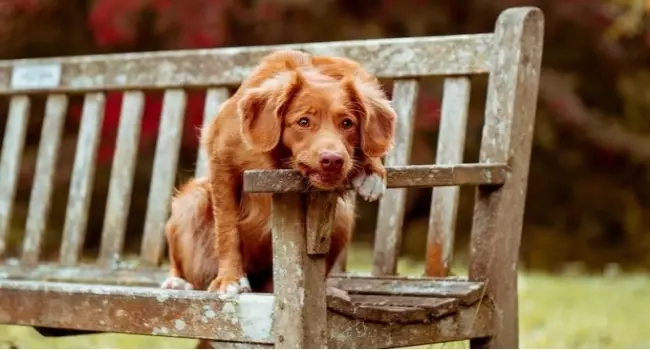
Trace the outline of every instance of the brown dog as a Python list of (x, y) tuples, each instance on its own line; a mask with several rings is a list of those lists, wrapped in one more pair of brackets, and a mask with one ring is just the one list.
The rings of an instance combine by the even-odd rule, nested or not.
[[(380, 198), (386, 188), (385, 171), (380, 159), (390, 148), (394, 136), (395, 113), (375, 78), (354, 62), (346, 59), (311, 55), (295, 51), (282, 51), (267, 55), (234, 95), (224, 103), (217, 116), (202, 132), (201, 142), (209, 156), (209, 178), (195, 179), (183, 186), (173, 200), (171, 216), (166, 227), (172, 265), (172, 276), (162, 284), (166, 288), (193, 288), (232, 294), (247, 291), (272, 291), (272, 262), (270, 228), (271, 194), (242, 193), (242, 175), (245, 170), (291, 168), (297, 169), (314, 187), (326, 190), (341, 189), (351, 181), (360, 196), (371, 201)], [(339, 197), (331, 247), (327, 260), (327, 274), (349, 239), (354, 219), (354, 208), (348, 195)]]

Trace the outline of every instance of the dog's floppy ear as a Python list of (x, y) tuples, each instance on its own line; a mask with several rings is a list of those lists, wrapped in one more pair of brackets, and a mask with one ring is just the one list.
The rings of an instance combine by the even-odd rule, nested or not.
[(392, 146), (394, 137), (396, 114), (382, 90), (375, 84), (362, 81), (357, 78), (346, 78), (341, 82), (348, 95), (351, 110), (357, 113), (357, 117), (361, 119), (361, 148), (364, 154), (369, 157), (382, 157), (389, 151)]
[(258, 87), (250, 89), (244, 93), (238, 104), (237, 109), (241, 119), (241, 131), (244, 138), (251, 146), (261, 152), (269, 152), (279, 144), (282, 130), (283, 117), (293, 98), (299, 91), (304, 83), (298, 72), (286, 72), (277, 75), (265, 81)]

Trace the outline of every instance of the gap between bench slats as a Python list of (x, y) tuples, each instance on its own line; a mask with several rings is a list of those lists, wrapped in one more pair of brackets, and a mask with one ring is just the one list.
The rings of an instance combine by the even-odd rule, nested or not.
[(165, 92), (154, 161), (152, 179), (150, 186), (141, 251), (141, 259), (145, 264), (158, 265), (164, 246), (164, 227), (169, 211), (169, 203), (173, 192), (180, 149), (186, 100), (186, 93), (179, 89), (170, 89)]
[[(444, 276), (448, 275), (452, 258), (460, 188), (459, 186), (433, 188), (428, 227), (426, 257), (426, 276)], [(471, 83), (469, 77), (445, 78), (436, 159), (436, 164), (457, 164), (462, 163), (465, 144)]]
[(67, 110), (68, 98), (64, 95), (51, 95), (47, 97), (44, 120), (42, 125), (41, 136), (38, 151), (35, 173), (29, 203), (25, 237), (23, 241), (22, 254), (22, 264), (33, 265), (38, 262), (42, 240), (47, 227), (47, 220), (51, 204), (52, 187), (56, 168), (60, 144)]
[(5, 132), (2, 145), (2, 151), (0, 161), (0, 172), (2, 179), (0, 182), (0, 258), (2, 258), (6, 249), (6, 240), (10, 230), (11, 216), (13, 208), (21, 160), (29, 117), (30, 105), (29, 97), (24, 95), (11, 97), (7, 124), (5, 127)]
[(104, 117), (105, 97), (104, 93), (85, 94), (80, 130), (77, 145), (69, 193), (60, 254), (60, 262), (64, 265), (72, 265), (76, 264), (84, 244), (85, 234), (96, 166), (96, 158)]
[(107, 266), (111, 265), (118, 259), (122, 249), (128, 213), (129, 212), (136, 160), (139, 142), (141, 121), (144, 107), (144, 94), (140, 91), (129, 91), (124, 94), (120, 116), (119, 128), (116, 143), (116, 148), (111, 170), (108, 196), (102, 232), (102, 236), (99, 259), (100, 264)]
[[(407, 192), (406, 188), (388, 189), (379, 203), (378, 216), (373, 255), (373, 275), (392, 275), (396, 273), (397, 258), (401, 241), (401, 233)], [(394, 149), (386, 156), (384, 162), (385, 166), (405, 165), (409, 163), (411, 150), (419, 84), (417, 80), (395, 80), (392, 100), (393, 106), (397, 114), (395, 141)]]

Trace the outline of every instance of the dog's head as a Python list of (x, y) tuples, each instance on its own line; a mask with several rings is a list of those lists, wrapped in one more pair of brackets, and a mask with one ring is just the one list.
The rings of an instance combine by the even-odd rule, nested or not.
[(338, 188), (345, 183), (355, 165), (355, 151), (359, 150), (369, 157), (382, 157), (392, 145), (396, 116), (388, 100), (375, 81), (363, 79), (356, 75), (345, 76), (340, 79), (325, 75), (313, 68), (308, 67), (281, 72), (266, 80), (257, 87), (248, 89), (239, 101), (238, 110), (242, 119), (242, 133), (250, 145), (261, 152), (269, 152), (281, 145), (291, 152), (291, 165), (300, 172), (316, 187), (324, 190)]

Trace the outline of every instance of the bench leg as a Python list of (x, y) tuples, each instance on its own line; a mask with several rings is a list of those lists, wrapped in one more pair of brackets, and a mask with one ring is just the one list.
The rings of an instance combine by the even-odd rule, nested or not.
[(523, 221), (526, 192), (539, 80), (543, 37), (543, 14), (539, 9), (530, 7), (508, 9), (500, 15), (496, 26), (493, 53), (494, 66), (490, 74), (480, 157), (481, 163), (507, 163), (511, 169), (505, 184), (499, 188), (480, 187), (477, 192), (471, 238), (470, 279), (486, 281), (486, 298), (494, 304), (496, 311), (496, 334), (488, 339), (475, 339), (470, 342), (472, 348), (517, 348), (519, 344), (518, 332), (517, 283), (517, 266)]
[(274, 194), (273, 205), (273, 272), (275, 303), (274, 321), (275, 347), (284, 349), (295, 348), (327, 348), (327, 320), (325, 274), (326, 265), (325, 254), (318, 254), (308, 255), (307, 249), (306, 214), (307, 199), (301, 194), (286, 193), (288, 194)]

